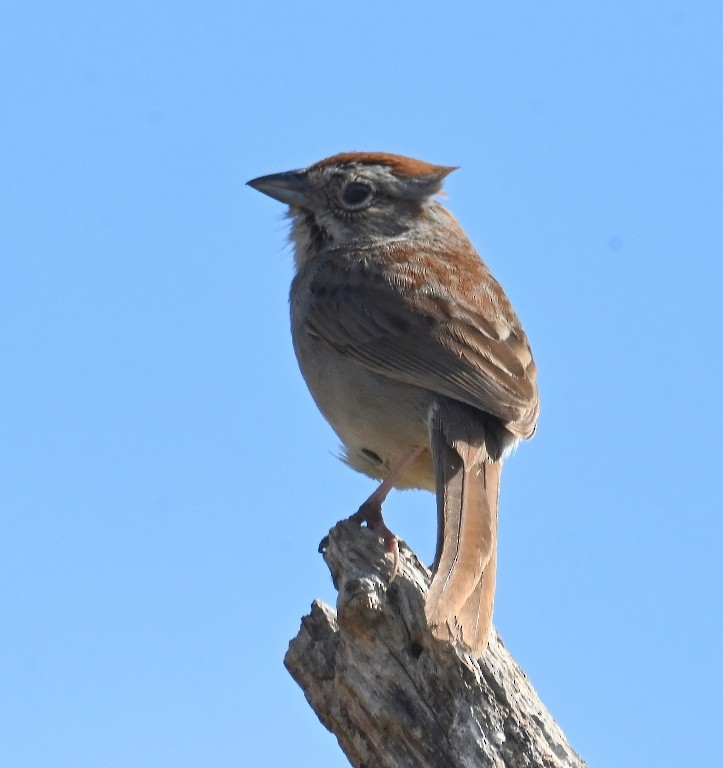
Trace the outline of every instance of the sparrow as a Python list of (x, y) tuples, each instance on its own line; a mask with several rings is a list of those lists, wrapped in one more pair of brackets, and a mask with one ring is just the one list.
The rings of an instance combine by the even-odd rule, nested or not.
[(537, 371), (526, 334), (506, 295), (447, 208), (437, 198), (446, 176), (457, 168), (381, 152), (345, 152), (301, 169), (262, 176), (247, 182), (253, 188), (288, 205), (295, 270), (290, 292), (291, 333), (298, 364), (314, 401), (343, 444), (343, 460), (354, 469), (382, 482), (352, 517), (365, 522), (381, 536), (394, 557), (393, 578), (398, 560), (397, 539), (384, 523), (380, 508), (392, 488), (421, 488), (436, 493), (438, 530), (432, 581), (425, 601), (425, 615), (433, 637), (453, 643), (477, 657), (484, 652), (491, 632), (496, 573), (499, 484), (502, 464), (520, 441), (534, 435), (539, 409)]

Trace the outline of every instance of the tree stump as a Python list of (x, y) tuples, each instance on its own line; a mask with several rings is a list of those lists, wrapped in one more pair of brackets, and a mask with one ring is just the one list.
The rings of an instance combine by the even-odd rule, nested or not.
[(487, 651), (479, 661), (458, 649), (432, 637), (425, 622), (424, 601), (431, 574), (411, 550), (400, 541), (400, 567), (394, 582), (389, 583), (390, 563), (377, 536), (349, 520), (336, 525), (321, 545), (338, 594), (336, 610), (315, 600), (309, 615), (304, 617), (298, 635), (291, 641), (284, 663), (322, 723), (335, 734), (344, 753), (355, 768), (459, 768), (543, 766), (554, 768), (582, 768), (586, 763), (573, 751), (558, 725), (544, 707), (527, 678), (494, 631)]

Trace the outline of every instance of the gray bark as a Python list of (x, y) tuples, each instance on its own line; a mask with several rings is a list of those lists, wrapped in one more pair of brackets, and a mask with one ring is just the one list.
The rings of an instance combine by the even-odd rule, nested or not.
[(582, 768), (586, 764), (571, 748), (564, 735), (495, 631), (485, 655), (479, 660), (431, 636), (424, 618), (424, 601), (431, 573), (401, 541), (400, 569), (393, 583), (389, 583), (390, 562), (375, 534), (347, 520), (332, 528), (323, 554), (339, 594), (336, 610), (316, 600), (309, 615), (304, 617), (298, 635), (291, 641), (284, 663), (322, 723), (335, 735), (351, 764), (357, 768), (457, 768), (544, 766), (554, 768)]

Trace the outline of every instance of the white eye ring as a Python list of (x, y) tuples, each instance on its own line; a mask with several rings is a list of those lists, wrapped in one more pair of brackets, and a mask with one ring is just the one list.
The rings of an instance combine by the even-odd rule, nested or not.
[(354, 181), (350, 181), (343, 189), (341, 195), (342, 202), (347, 209), (358, 209), (363, 207), (371, 201), (374, 191), (373, 187), (366, 182)]

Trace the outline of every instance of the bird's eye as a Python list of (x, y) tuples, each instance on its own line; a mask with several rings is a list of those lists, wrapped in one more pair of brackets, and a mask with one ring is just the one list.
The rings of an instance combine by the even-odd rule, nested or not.
[(342, 193), (342, 198), (345, 205), (350, 208), (356, 208), (360, 207), (366, 203), (371, 199), (373, 192), (372, 187), (365, 183), (357, 182), (351, 182), (347, 184)]

